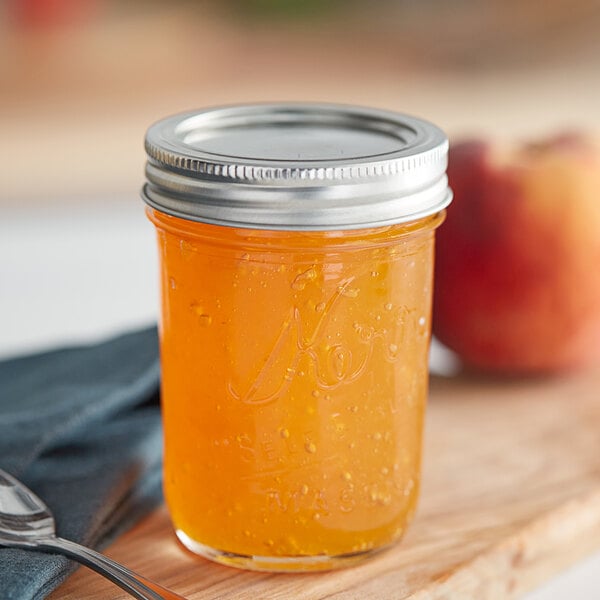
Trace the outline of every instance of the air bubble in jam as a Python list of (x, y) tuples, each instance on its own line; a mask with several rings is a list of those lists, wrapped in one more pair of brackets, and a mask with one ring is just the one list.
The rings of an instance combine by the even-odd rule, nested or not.
[(312, 454), (316, 453), (317, 449), (316, 445), (312, 442), (307, 442), (305, 445), (305, 449), (307, 453)]
[(297, 291), (301, 291), (306, 288), (307, 284), (317, 279), (317, 271), (312, 267), (296, 276), (293, 281), (291, 285), (292, 289)]
[(191, 307), (192, 311), (196, 314), (198, 320), (198, 324), (203, 327), (209, 327), (212, 323), (212, 315), (208, 314), (203, 306), (196, 303), (192, 303)]

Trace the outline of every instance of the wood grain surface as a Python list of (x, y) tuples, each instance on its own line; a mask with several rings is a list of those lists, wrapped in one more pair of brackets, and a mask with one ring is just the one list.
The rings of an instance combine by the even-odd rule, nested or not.
[[(329, 573), (288, 575), (245, 572), (211, 563), (183, 551), (171, 532), (165, 508), (158, 510), (106, 550), (108, 555), (192, 600), (257, 598), (264, 599), (320, 599), (501, 600), (516, 598), (600, 546), (600, 371), (565, 378), (522, 381), (491, 380), (465, 376), (449, 379), (433, 378), (427, 422), (423, 489), (417, 518), (401, 543), (363, 565)], [(50, 597), (54, 600), (129, 598), (110, 583), (82, 567)]]

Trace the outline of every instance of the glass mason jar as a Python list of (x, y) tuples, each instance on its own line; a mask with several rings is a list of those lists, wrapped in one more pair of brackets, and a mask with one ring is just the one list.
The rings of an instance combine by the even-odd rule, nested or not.
[(447, 140), (439, 129), (423, 120), (378, 110), (334, 105), (284, 104), (225, 107), (167, 118), (150, 127), (146, 139), (148, 181), (143, 191), (149, 216), (157, 229), (161, 268), (162, 314), (160, 330), (164, 432), (164, 490), (173, 525), (182, 543), (193, 552), (222, 563), (253, 569), (283, 571), (332, 568), (353, 563), (400, 539), (414, 512), (419, 488), (422, 428), (427, 390), (434, 233), (451, 198), (446, 179)]

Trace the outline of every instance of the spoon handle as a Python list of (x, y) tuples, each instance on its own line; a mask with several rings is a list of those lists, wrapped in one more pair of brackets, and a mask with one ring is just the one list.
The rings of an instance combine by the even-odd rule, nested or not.
[(43, 551), (63, 554), (92, 569), (109, 579), (138, 600), (185, 600), (183, 597), (133, 572), (124, 566), (93, 550), (71, 541), (56, 537), (47, 537), (36, 541), (35, 547)]

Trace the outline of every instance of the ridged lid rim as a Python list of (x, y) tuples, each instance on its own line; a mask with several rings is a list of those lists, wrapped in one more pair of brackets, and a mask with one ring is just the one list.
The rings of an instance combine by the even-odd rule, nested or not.
[[(330, 104), (284, 103), (231, 106), (184, 113), (161, 120), (149, 128), (144, 142), (148, 158), (146, 173), (148, 182), (142, 194), (146, 202), (159, 210), (188, 219), (234, 226), (285, 229), (333, 229), (366, 227), (384, 222), (405, 222), (440, 210), (449, 203), (451, 198), (445, 177), (448, 147), (447, 138), (441, 130), (429, 122), (403, 114), (369, 108)], [(292, 142), (296, 131), (303, 126), (315, 137), (323, 126), (324, 135), (349, 135), (360, 141), (357, 149), (349, 145), (352, 156), (332, 156), (326, 141), (316, 141), (331, 154), (323, 158), (310, 157), (291, 160), (289, 156), (274, 157), (217, 151), (209, 145), (220, 144), (232, 132), (252, 148), (252, 127), (264, 136), (286, 132)], [(366, 139), (370, 151), (360, 154), (360, 145)], [(286, 139), (277, 141), (288, 154), (296, 149), (288, 150)], [(422, 200), (418, 207), (409, 198), (416, 195)], [(378, 135), (382, 140), (383, 151), (377, 151)], [(304, 211), (294, 204), (294, 198), (303, 203)], [(340, 219), (340, 211), (349, 213)], [(262, 139), (262, 149), (269, 148)], [(341, 145), (336, 151), (345, 153)], [(424, 193), (430, 187), (432, 194)]]

